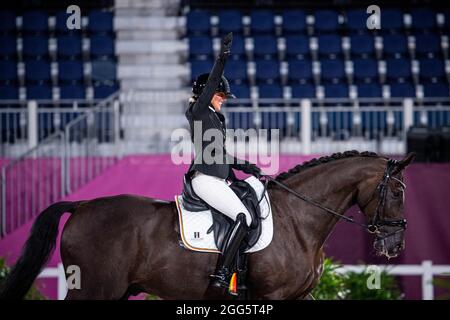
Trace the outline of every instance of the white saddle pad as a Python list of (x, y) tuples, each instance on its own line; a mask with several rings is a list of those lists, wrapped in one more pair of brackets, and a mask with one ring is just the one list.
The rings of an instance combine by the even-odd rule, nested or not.
[[(208, 229), (213, 225), (212, 215), (210, 210), (195, 212), (188, 211), (183, 206), (183, 200), (181, 195), (177, 195), (175, 199), (177, 205), (179, 220), (181, 238), (185, 247), (194, 251), (220, 253), (214, 241), (214, 232), (207, 233)], [(258, 240), (253, 247), (249, 248), (246, 252), (254, 252), (262, 250), (269, 245), (272, 240), (273, 234), (273, 221), (269, 197), (266, 190), (265, 197), (261, 200), (260, 205), (261, 214), (263, 218), (261, 234)], [(253, 176), (251, 176), (245, 180), (251, 185), (260, 199), (264, 189), (263, 183)]]

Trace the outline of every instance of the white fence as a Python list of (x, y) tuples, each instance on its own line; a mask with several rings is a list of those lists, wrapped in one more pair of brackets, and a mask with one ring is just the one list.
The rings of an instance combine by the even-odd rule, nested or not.
[[(383, 270), (386, 270), (388, 274), (399, 276), (421, 276), (422, 280), (422, 300), (434, 300), (434, 291), (433, 278), (437, 275), (443, 275), (450, 276), (450, 265), (433, 265), (431, 260), (424, 260), (421, 265), (376, 265)], [(59, 263), (57, 267), (51, 268), (45, 268), (38, 277), (39, 279), (50, 278), (57, 278), (57, 294), (58, 300), (63, 300), (67, 293), (67, 287), (64, 269), (62, 263)], [(339, 272), (363, 272), (368, 267), (365, 265), (345, 265), (335, 271)], [(82, 273), (81, 275), (81, 286), (82, 284)]]

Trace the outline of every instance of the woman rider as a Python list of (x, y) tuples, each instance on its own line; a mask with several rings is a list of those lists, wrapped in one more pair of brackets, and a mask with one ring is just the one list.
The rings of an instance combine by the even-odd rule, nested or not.
[[(222, 103), (228, 98), (235, 97), (231, 94), (228, 82), (223, 76), (224, 66), (229, 55), (232, 42), (232, 32), (222, 39), (220, 52), (210, 73), (200, 75), (195, 82), (192, 90), (194, 95), (185, 114), (190, 124), (191, 138), (195, 147), (195, 157), (187, 173), (188, 178), (192, 177), (191, 184), (195, 194), (209, 205), (232, 219), (234, 224), (223, 244), (222, 251), (219, 257), (215, 273), (211, 277), (213, 286), (228, 288), (228, 280), (231, 275), (230, 269), (242, 240), (247, 236), (248, 228), (252, 223), (250, 214), (241, 201), (228, 185), (226, 179), (234, 178), (234, 174), (231, 168), (255, 175), (259, 177), (261, 170), (255, 165), (243, 160), (239, 160), (228, 154), (225, 149), (226, 128), (225, 123), (225, 118), (220, 112)], [(213, 129), (215, 138), (212, 145), (209, 138), (205, 138), (205, 131)], [(199, 131), (194, 133), (194, 129)]]

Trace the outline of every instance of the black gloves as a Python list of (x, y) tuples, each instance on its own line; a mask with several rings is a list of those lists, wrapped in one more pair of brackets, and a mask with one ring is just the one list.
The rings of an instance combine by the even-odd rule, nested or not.
[(221, 47), (219, 57), (222, 58), (228, 57), (230, 55), (232, 42), (233, 36), (231, 32), (230, 32), (222, 38)]

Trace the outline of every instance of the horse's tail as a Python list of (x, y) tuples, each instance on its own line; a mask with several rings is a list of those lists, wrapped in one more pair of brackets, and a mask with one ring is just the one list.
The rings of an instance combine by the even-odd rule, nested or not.
[(59, 202), (51, 205), (40, 214), (34, 223), (29, 237), (24, 246), (20, 257), (5, 280), (3, 287), (0, 290), (0, 300), (9, 299), (22, 299), (31, 287), (35, 279), (49, 259), (55, 247), (60, 218), (66, 212), (74, 213), (80, 202)]

